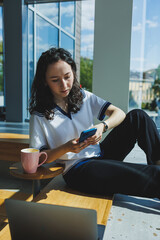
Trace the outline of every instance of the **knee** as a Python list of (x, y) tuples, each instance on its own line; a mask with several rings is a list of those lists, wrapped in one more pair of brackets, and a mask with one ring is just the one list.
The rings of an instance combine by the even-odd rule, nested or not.
[(141, 109), (134, 109), (128, 112), (130, 114), (146, 114), (145, 111), (144, 111)]
[(133, 109), (135, 110), (130, 110), (132, 111), (128, 112), (126, 117), (129, 121), (131, 123), (135, 126), (137, 126), (139, 129), (142, 123), (143, 126), (146, 126), (146, 122), (148, 122), (150, 124), (151, 119), (148, 114), (144, 111), (140, 109)]
[(130, 111), (129, 110), (128, 115), (129, 115), (133, 117), (147, 118), (150, 116), (146, 113), (146, 112), (141, 109), (134, 109)]

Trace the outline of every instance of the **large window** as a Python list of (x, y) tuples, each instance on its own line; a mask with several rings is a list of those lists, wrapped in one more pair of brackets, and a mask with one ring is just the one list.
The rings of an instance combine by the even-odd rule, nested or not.
[(0, 107), (3, 107), (4, 105), (4, 84), (3, 69), (3, 15), (2, 13), (3, 9), (4, 8), (0, 7)]
[(29, 10), (28, 15), (28, 20), (29, 20), (28, 24), (29, 28), (28, 37), (28, 46), (29, 44), (28, 53), (28, 79), (27, 94), (29, 100), (31, 88), (31, 84), (33, 80), (34, 76), (34, 16), (33, 11)]
[(72, 55), (74, 58), (74, 40), (65, 34), (66, 33), (61, 32), (61, 47), (67, 49)]
[(75, 35), (75, 2), (64, 2), (62, 3), (61, 4), (61, 26), (64, 30), (72, 35)]
[[(27, 106), (30, 98), (31, 87), (33, 80), (36, 68), (36, 64), (42, 52), (46, 51), (51, 47), (62, 47), (70, 51), (73, 57), (75, 57), (75, 22), (76, 16), (75, 14), (76, 10), (76, 6), (75, 2), (67, 2), (63, 3), (48, 3), (29, 5), (28, 10), (28, 76), (27, 93), (28, 99)], [(29, 119), (29, 112), (28, 117)]]
[(142, 108), (155, 118), (156, 116), (160, 115), (157, 105), (160, 99), (160, 46), (159, 42), (160, 34), (160, 0), (133, 0), (133, 14), (132, 25), (131, 58), (130, 77), (129, 100), (129, 108)]
[(91, 0), (87, 0), (89, 1), (82, 1), (82, 8), (81, 27), (81, 51), (80, 76), (80, 80), (82, 87), (90, 91), (92, 91), (92, 87), (93, 69), (93, 61), (94, 41), (94, 21), (95, 15), (94, 17), (95, 9), (95, 1)]
[(45, 4), (37, 4), (36, 6), (37, 10), (53, 22), (57, 24), (58, 26), (59, 22), (59, 3), (47, 3)]
[(58, 29), (51, 24), (47, 22), (42, 18), (38, 16), (37, 15), (36, 28), (36, 58), (37, 62), (39, 58), (41, 54), (41, 53), (45, 51), (51, 47), (57, 47), (58, 45)]

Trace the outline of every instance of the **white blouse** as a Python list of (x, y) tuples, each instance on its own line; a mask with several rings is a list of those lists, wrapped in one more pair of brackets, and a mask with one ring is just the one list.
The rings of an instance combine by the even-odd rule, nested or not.
[[(47, 149), (52, 149), (56, 148), (65, 143), (73, 139), (79, 138), (81, 132), (90, 128), (94, 125), (94, 119), (95, 117), (100, 120), (103, 120), (105, 116), (105, 112), (108, 107), (111, 103), (104, 100), (94, 94), (89, 92), (85, 90), (82, 90), (83, 94), (83, 103), (80, 110), (76, 113), (67, 113), (63, 111), (60, 107), (56, 105), (54, 109), (54, 120), (47, 120), (43, 113), (35, 112), (31, 115), (30, 122), (30, 147), (40, 149), (40, 151)], [(78, 153), (69, 152), (60, 157), (60, 159), (57, 159), (56, 162), (65, 164), (64, 174), (74, 165), (79, 162), (85, 159), (100, 156), (100, 152), (101, 153), (99, 144), (95, 145), (91, 145), (84, 149)]]

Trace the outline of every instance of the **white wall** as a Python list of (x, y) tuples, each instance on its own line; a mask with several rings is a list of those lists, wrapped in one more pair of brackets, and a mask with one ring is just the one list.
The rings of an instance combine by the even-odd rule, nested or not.
[(93, 92), (100, 96), (109, 101), (114, 105), (118, 106), (126, 112), (128, 111), (129, 84), (130, 58), (131, 27), (132, 13), (132, 0), (96, 0), (95, 5), (95, 32), (94, 53), (93, 76)]

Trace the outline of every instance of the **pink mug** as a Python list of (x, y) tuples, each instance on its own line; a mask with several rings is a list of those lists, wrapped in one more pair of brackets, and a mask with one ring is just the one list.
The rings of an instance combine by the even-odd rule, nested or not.
[[(24, 172), (29, 173), (34, 173), (36, 172), (38, 167), (42, 165), (47, 159), (47, 153), (43, 152), (39, 152), (39, 149), (31, 148), (25, 148), (27, 149), (22, 149), (21, 152), (21, 161)], [(42, 154), (46, 155), (45, 156), (45, 158), (39, 165), (39, 159)]]

